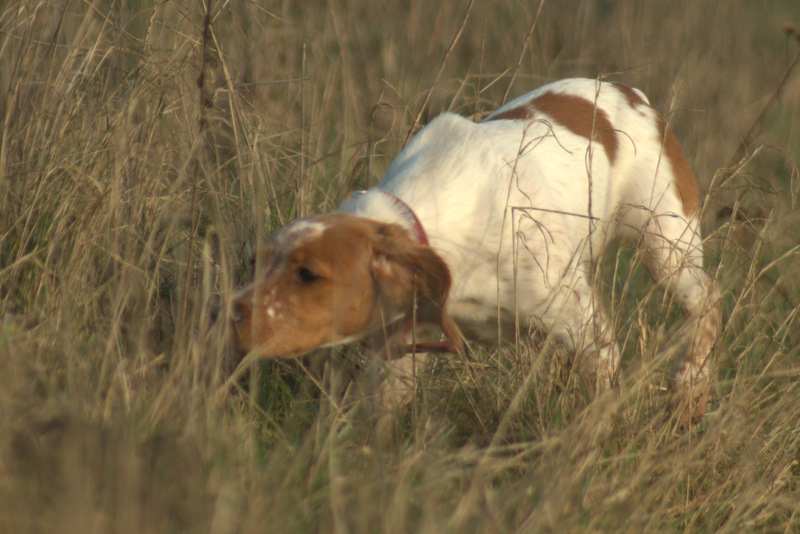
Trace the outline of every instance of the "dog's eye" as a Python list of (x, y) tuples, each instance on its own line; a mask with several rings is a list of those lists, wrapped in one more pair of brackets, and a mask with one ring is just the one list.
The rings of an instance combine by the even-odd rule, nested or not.
[(303, 283), (308, 284), (312, 283), (321, 278), (308, 269), (304, 267), (300, 267), (296, 272), (296, 276), (299, 281)]

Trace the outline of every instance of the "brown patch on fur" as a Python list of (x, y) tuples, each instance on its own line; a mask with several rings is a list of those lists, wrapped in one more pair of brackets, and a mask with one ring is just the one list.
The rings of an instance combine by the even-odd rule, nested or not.
[(548, 115), (553, 121), (567, 128), (575, 134), (601, 143), (612, 166), (618, 149), (618, 139), (605, 111), (596, 107), (592, 101), (572, 95), (547, 92), (539, 96), (532, 101), (533, 107)]
[(583, 137), (600, 142), (603, 146), (610, 163), (614, 163), (618, 148), (618, 139), (605, 111), (595, 107), (593, 103), (583, 98), (572, 95), (547, 92), (532, 100), (529, 105), (512, 108), (490, 116), (486, 121), (505, 120), (528, 120), (534, 118), (537, 110), (545, 114), (556, 123), (567, 128), (574, 133)]
[[(660, 137), (663, 141), (664, 152), (673, 170), (676, 190), (684, 205), (684, 214), (688, 216), (697, 209), (699, 202), (699, 196), (696, 178), (688, 163), (677, 139), (667, 125), (666, 120), (656, 111), (657, 121)], [(622, 83), (614, 82), (611, 84), (620, 91), (626, 98), (630, 106), (635, 109), (640, 106), (652, 107), (632, 88)]]
[(487, 121), (502, 120), (525, 120), (533, 118), (533, 112), (529, 106), (519, 106), (521, 107), (511, 108), (495, 115), (493, 115), (486, 119)]
[(699, 196), (696, 178), (676, 137), (668, 127), (666, 120), (659, 114), (657, 114), (658, 127), (661, 138), (663, 141), (664, 153), (671, 165), (674, 177), (674, 182), (679, 196), (683, 202), (684, 214), (687, 216), (691, 215), (699, 206)]
[(612, 85), (620, 91), (626, 98), (629, 104), (632, 108), (636, 108), (643, 105), (649, 107), (649, 105), (641, 96), (638, 92), (631, 87), (627, 85), (617, 82), (612, 82)]

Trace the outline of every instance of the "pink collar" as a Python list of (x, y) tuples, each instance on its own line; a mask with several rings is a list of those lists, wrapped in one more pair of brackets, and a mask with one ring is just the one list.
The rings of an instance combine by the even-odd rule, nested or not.
[(427, 235), (420, 221), (414, 212), (406, 203), (396, 196), (384, 190), (378, 190), (378, 192), (388, 197), (392, 200), (393, 204), (403, 215), (407, 219), (411, 225), (413, 234), (417, 242), (424, 245), (429, 246)]

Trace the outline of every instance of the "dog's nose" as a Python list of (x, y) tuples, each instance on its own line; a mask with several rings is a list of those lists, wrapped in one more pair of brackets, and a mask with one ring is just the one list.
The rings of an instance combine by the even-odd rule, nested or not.
[(232, 307), (231, 315), (233, 323), (237, 324), (243, 320), (244, 316), (244, 312), (241, 307), (238, 303), (234, 303)]

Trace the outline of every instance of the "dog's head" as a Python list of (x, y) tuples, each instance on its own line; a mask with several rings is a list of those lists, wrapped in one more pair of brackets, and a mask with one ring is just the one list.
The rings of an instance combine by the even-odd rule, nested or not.
[(360, 340), (367, 336), (382, 336), (384, 332), (392, 333), (409, 325), (412, 320), (438, 324), (458, 349), (463, 345), (460, 334), (445, 310), (451, 280), (447, 265), (430, 247), (414, 242), (405, 228), (349, 214), (337, 213), (309, 219), (297, 220), (277, 232), (256, 256), (253, 281), (235, 295), (232, 308), (235, 343), (240, 350), (253, 352), (263, 358), (299, 356), (317, 348)]

